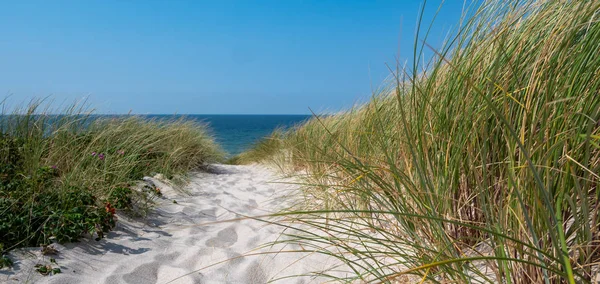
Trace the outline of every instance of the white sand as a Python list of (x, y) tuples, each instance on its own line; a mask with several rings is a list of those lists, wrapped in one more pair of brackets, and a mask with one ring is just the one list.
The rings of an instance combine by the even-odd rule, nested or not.
[[(16, 262), (12, 270), (0, 269), (0, 282), (19, 283), (27, 282), (44, 283), (266, 283), (288, 275), (295, 277), (279, 279), (278, 283), (320, 283), (327, 279), (298, 276), (306, 273), (331, 270), (336, 263), (334, 259), (315, 254), (297, 253), (266, 254), (249, 256), (257, 247), (277, 239), (282, 231), (282, 227), (250, 219), (234, 222), (219, 222), (245, 216), (256, 216), (277, 211), (290, 201), (286, 196), (293, 188), (289, 185), (271, 182), (278, 180), (273, 172), (261, 166), (243, 166), (213, 165), (211, 173), (197, 173), (193, 175), (190, 183), (185, 189), (186, 193), (174, 190), (159, 181), (155, 181), (164, 194), (146, 221), (128, 219), (122, 215), (115, 229), (102, 241), (87, 240), (77, 243), (56, 246), (60, 253), (54, 257), (62, 271), (61, 275), (43, 276), (34, 270), (35, 263), (48, 264), (50, 256), (42, 256), (38, 248), (15, 250), (10, 256)], [(298, 250), (300, 246), (290, 245), (279, 245), (258, 251)]]

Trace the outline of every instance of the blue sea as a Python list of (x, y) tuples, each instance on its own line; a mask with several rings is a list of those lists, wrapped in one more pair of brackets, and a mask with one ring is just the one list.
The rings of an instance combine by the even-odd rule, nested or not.
[(197, 121), (207, 123), (216, 140), (227, 153), (232, 156), (240, 153), (247, 149), (255, 142), (267, 136), (277, 128), (288, 128), (305, 121), (311, 117), (310, 115), (146, 115), (149, 117), (170, 119), (183, 117)]

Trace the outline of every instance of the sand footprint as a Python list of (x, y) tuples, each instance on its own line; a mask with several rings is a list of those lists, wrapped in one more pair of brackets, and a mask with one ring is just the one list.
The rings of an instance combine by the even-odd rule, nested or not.
[(156, 283), (158, 279), (158, 270), (160, 266), (160, 262), (155, 261), (154, 262), (143, 264), (134, 269), (131, 273), (125, 274), (122, 279), (125, 283)]
[(260, 208), (259, 207), (259, 206), (257, 202), (253, 199), (249, 199), (248, 202), (245, 207), (247, 207), (244, 209), (248, 210), (252, 211), (252, 210)]
[(229, 227), (218, 232), (217, 237), (208, 239), (205, 243), (206, 246), (211, 247), (222, 248), (226, 248), (231, 246), (237, 242), (238, 238), (238, 236), (234, 227)]
[(266, 273), (260, 263), (256, 261), (255, 261), (246, 269), (245, 274), (245, 279), (244, 283), (251, 283), (253, 284), (266, 283), (268, 282), (268, 278)]

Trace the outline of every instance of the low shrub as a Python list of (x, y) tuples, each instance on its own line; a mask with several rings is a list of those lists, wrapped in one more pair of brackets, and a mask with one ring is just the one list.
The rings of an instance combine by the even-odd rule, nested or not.
[(132, 202), (132, 196), (131, 198), (132, 193), (133, 193), (131, 189), (127, 187), (120, 187), (116, 188), (110, 193), (109, 200), (114, 206), (115, 208), (120, 209), (126, 209), (131, 208)]

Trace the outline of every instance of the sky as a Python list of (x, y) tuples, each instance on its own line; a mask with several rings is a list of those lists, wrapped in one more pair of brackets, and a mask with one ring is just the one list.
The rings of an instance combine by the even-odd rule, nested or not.
[[(369, 99), (374, 88), (378, 87), (389, 74), (386, 64), (394, 66), (397, 54), (402, 61), (411, 58), (416, 26), (423, 1), (332, 0), (224, 1), (178, 0), (169, 1), (139, 0), (120, 1), (68, 0), (41, 1), (0, 1), (0, 101), (6, 97), (9, 105), (47, 97), (57, 106), (84, 99), (99, 113), (176, 114), (309, 114), (311, 109), (317, 112), (342, 110)], [(426, 2), (423, 23), (427, 26), (432, 23), (432, 31), (427, 43), (437, 47), (452, 29), (456, 28), (464, 5), (463, 0), (446, 0), (433, 23), (431, 22), (442, 1)]]

